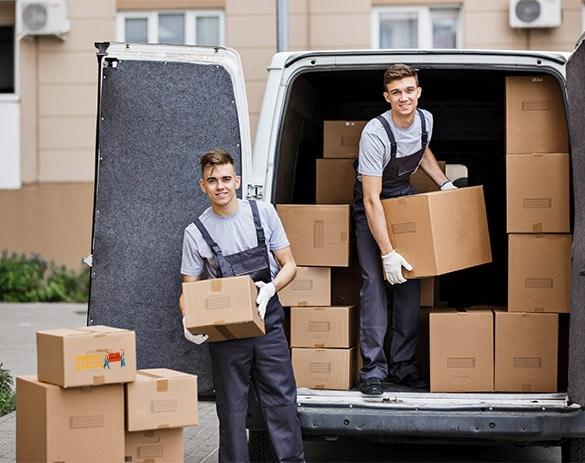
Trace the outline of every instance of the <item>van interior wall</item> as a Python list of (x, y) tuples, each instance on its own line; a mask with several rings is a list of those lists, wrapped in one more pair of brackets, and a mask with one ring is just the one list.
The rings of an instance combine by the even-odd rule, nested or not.
[[(434, 115), (434, 128), (430, 146), (437, 158), (451, 164), (464, 164), (468, 169), (468, 185), (484, 185), (493, 257), (493, 263), (440, 277), (440, 299), (453, 308), (483, 304), (505, 306), (507, 295), (507, 263), (505, 149), (505, 77), (510, 72), (467, 69), (421, 69), (419, 85), (423, 88), (419, 107), (429, 110)], [(273, 197), (277, 203), (315, 203), (315, 159), (322, 156), (323, 140), (323, 120), (368, 120), (387, 110), (388, 106), (383, 97), (383, 69), (366, 69), (359, 70), (310, 72), (299, 75), (291, 86), (277, 159), (277, 174)]]

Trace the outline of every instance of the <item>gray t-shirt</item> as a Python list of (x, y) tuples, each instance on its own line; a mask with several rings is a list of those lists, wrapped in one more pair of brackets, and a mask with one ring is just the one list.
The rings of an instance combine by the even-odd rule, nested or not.
[[(206, 209), (199, 218), (224, 255), (230, 255), (253, 248), (258, 245), (251, 207), (248, 200), (238, 200), (239, 208), (234, 215), (226, 217), (215, 214), (210, 206)], [(218, 263), (211, 249), (207, 244), (196, 225), (192, 223), (185, 228), (182, 255), (181, 274), (189, 276), (200, 276), (205, 266), (210, 277), (218, 277)], [(288, 247), (289, 243), (281, 222), (273, 205), (263, 201), (257, 201), (258, 208), (262, 226), (264, 231), (267, 248), (271, 251), (275, 251)], [(273, 256), (272, 252), (268, 252), (270, 262), (271, 278), (275, 277), (279, 270), (279, 266)]]
[[(384, 169), (390, 160), (391, 152), (389, 139), (385, 130), (381, 122), (374, 118), (367, 123), (362, 132), (359, 144), (359, 160), (358, 173), (370, 176), (382, 176)], [(389, 123), (397, 144), (397, 150), (396, 157), (398, 158), (410, 155), (421, 149), (421, 124), (419, 115), (417, 110), (413, 124), (408, 128), (400, 128), (395, 125), (391, 116), (391, 110), (381, 114)], [(428, 130), (428, 142), (430, 142), (433, 128), (433, 118), (431, 113), (423, 109), (422, 111), (425, 117), (427, 132)]]

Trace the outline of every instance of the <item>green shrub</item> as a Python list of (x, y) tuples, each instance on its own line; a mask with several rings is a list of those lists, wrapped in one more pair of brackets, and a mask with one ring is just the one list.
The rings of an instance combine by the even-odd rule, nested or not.
[(10, 413), (15, 410), (16, 401), (15, 394), (12, 389), (13, 383), (13, 379), (10, 374), (8, 370), (4, 369), (2, 363), (0, 363), (0, 416)]
[(87, 302), (89, 294), (89, 268), (85, 268), (77, 273), (62, 266), (55, 266), (52, 262), (48, 263), (38, 255), (27, 256), (3, 251), (0, 257), (0, 301), (5, 302)]

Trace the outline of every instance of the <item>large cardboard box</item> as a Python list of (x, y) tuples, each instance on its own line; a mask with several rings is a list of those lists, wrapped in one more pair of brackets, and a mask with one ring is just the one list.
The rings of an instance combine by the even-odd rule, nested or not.
[[(419, 167), (410, 177), (410, 182), (415, 189), (416, 193), (423, 193), (440, 190), (439, 186), (430, 178), (423, 169)], [(438, 161), (439, 166), (444, 174), (446, 166), (445, 161)]]
[(495, 391), (502, 392), (557, 392), (558, 318), (558, 314), (544, 313), (516, 313), (495, 311)]
[(35, 376), (23, 376), (16, 379), (16, 457), (18, 462), (77, 462), (108, 463), (124, 461), (124, 388), (122, 384), (106, 385), (95, 387), (64, 388), (39, 381)]
[(565, 234), (509, 234), (508, 297), (508, 310), (516, 312), (550, 312), (565, 313), (570, 312), (571, 270), (571, 235)]
[(493, 381), (494, 375), (493, 365), (494, 351), (493, 314), (491, 310), (458, 311), (454, 310), (444, 310), (430, 313), (429, 329), (430, 333), (430, 386), (431, 392), (486, 392), (493, 391), (494, 385)]
[(358, 264), (347, 267), (340, 267), (332, 268), (331, 272), (331, 305), (360, 305), (360, 294), (362, 283), (361, 268), (359, 264)]
[(323, 148), (323, 158), (357, 158), (359, 151), (359, 142), (362, 130), (368, 121), (352, 121), (326, 120), (324, 123)]
[(298, 267), (296, 276), (290, 284), (279, 292), (278, 295), (281, 304), (286, 307), (295, 306), (327, 306), (331, 305), (331, 268), (325, 267)]
[(550, 154), (533, 154), (511, 155), (506, 157), (507, 171), (507, 233), (570, 233), (569, 176), (569, 153), (552, 153)]
[(343, 307), (334, 306), (330, 307), (291, 307), (291, 347), (338, 348), (348, 348), (357, 343), (357, 310), (355, 306), (349, 306)]
[(296, 205), (282, 204), (277, 206), (277, 211), (285, 229), (290, 243), (291, 249), (297, 265), (303, 266), (345, 267), (350, 264), (350, 205)]
[(355, 367), (356, 349), (352, 347), (349, 349), (328, 349), (292, 348), (292, 364), (297, 387), (304, 387), (316, 389), (325, 389), (348, 390), (353, 386), (355, 375)]
[(356, 176), (353, 159), (316, 159), (316, 204), (351, 204), (353, 197), (353, 192)]
[(250, 276), (238, 276), (240, 277), (217, 278), (183, 283), (183, 292), (186, 304), (185, 320), (187, 329), (194, 334), (208, 334), (210, 342), (259, 336), (265, 333), (264, 321), (259, 317), (256, 304), (257, 289)]
[(404, 271), (407, 278), (419, 278), (435, 276), (491, 262), (491, 252), (483, 190), (481, 186), (445, 191), (439, 191), (383, 200), (382, 203), (387, 222), (389, 235), (394, 247), (414, 268), (411, 272)]
[(37, 351), (37, 374), (40, 381), (65, 387), (72, 387), (130, 382), (135, 381), (136, 371), (136, 348), (135, 333), (129, 330), (98, 325), (73, 329), (59, 329), (38, 331), (36, 335)]
[(420, 280), (420, 307), (433, 307), (438, 306), (438, 279), (433, 277), (434, 278), (424, 278)]
[(171, 428), (198, 425), (197, 396), (197, 376), (168, 369), (160, 369), (152, 369), (138, 370), (135, 382), (126, 385), (126, 414), (128, 431), (142, 431), (163, 428)]
[(515, 76), (506, 78), (506, 136), (507, 154), (552, 153), (568, 152), (568, 135), (563, 100), (558, 80), (551, 76)]
[(132, 432), (126, 432), (125, 441), (125, 462), (140, 463), (184, 463), (184, 440), (182, 427), (172, 429), (162, 429), (146, 431)]

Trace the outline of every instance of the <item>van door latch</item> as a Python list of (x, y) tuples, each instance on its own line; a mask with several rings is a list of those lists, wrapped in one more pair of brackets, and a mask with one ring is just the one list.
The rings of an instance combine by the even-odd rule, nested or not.
[(263, 199), (263, 185), (256, 185), (248, 184), (247, 189), (247, 196), (245, 196), (249, 199)]

